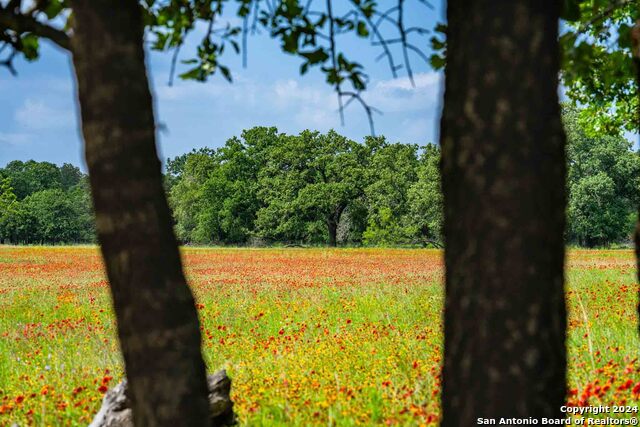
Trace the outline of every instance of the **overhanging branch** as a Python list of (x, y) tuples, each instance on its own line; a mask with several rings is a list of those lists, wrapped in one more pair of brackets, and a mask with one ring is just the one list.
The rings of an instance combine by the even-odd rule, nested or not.
[(51, 41), (60, 47), (66, 50), (70, 50), (70, 38), (68, 34), (63, 31), (39, 22), (33, 17), (20, 14), (16, 14), (9, 10), (0, 7), (0, 30), (10, 30), (19, 34), (24, 33), (31, 33)]

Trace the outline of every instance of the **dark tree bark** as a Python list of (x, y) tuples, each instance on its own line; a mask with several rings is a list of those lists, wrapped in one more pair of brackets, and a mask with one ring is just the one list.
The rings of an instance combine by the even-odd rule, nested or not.
[(332, 219), (331, 218), (328, 222), (329, 242), (329, 246), (332, 247), (336, 247), (337, 245), (337, 235), (338, 223)]
[(445, 211), (444, 232), (445, 242), (446, 294), (444, 322), (445, 346), (442, 405), (444, 426), (475, 426), (477, 417), (562, 417), (560, 409), (565, 397), (566, 354), (565, 345), (566, 312), (563, 287), (565, 204), (565, 139), (557, 96), (559, 65), (558, 38), (559, 2), (551, 0), (448, 0), (448, 23), (446, 79), (443, 114), (441, 119), (442, 177)]
[(73, 59), (76, 72), (86, 156), (96, 216), (96, 226), (110, 284), (118, 323), (118, 332), (130, 388), (135, 426), (203, 426), (209, 424), (205, 365), (200, 350), (201, 337), (193, 297), (184, 278), (177, 242), (173, 233), (170, 212), (162, 186), (161, 167), (156, 151), (154, 117), (144, 60), (142, 15), (137, 0), (110, 1), (104, 0), (71, 0), (74, 16)]

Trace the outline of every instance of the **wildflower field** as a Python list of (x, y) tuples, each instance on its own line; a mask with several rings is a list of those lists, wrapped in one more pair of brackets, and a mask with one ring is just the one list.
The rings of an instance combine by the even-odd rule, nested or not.
[[(440, 372), (442, 345), (443, 263), (440, 251), (403, 249), (187, 249), (183, 251), (187, 276), (195, 293), (201, 320), (205, 355), (210, 371), (226, 368), (233, 381), (232, 394), (241, 425), (437, 425), (439, 414)], [(98, 250), (94, 247), (0, 247), (0, 425), (87, 425), (100, 405), (103, 393), (123, 378), (108, 290)], [(568, 257), (569, 354), (569, 405), (637, 405), (640, 394), (640, 369), (635, 309), (636, 303), (635, 261), (631, 251), (571, 251)]]

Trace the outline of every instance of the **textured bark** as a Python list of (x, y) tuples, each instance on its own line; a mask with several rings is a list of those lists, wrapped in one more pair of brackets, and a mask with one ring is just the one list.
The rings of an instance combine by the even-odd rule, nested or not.
[(160, 163), (156, 152), (153, 110), (144, 61), (142, 16), (137, 0), (108, 1), (104, 0), (72, 0), (74, 31), (72, 42), (73, 59), (76, 72), (86, 156), (95, 210), (98, 236), (111, 288), (118, 325), (118, 332), (129, 384), (135, 426), (205, 426), (209, 419), (205, 366), (200, 350), (201, 337), (193, 297), (184, 279), (178, 247), (172, 228), (170, 213), (162, 185)]
[(446, 79), (443, 114), (441, 119), (442, 177), (445, 211), (444, 232), (445, 242), (446, 294), (444, 322), (445, 344), (442, 405), (444, 426), (475, 426), (477, 417), (562, 417), (560, 409), (565, 397), (566, 356), (565, 343), (566, 314), (563, 279), (565, 210), (565, 141), (557, 95), (559, 63), (558, 37), (559, 2), (551, 0), (448, 0), (448, 23)]

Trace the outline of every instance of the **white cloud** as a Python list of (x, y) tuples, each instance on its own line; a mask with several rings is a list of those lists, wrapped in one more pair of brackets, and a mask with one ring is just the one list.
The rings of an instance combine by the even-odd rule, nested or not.
[(411, 83), (408, 77), (401, 77), (396, 79), (382, 80), (373, 83), (369, 90), (363, 96), (369, 103), (384, 112), (411, 112), (438, 105), (440, 100), (440, 87), (442, 78), (440, 74), (431, 72), (433, 73), (421, 73), (414, 75), (415, 88)]
[(14, 116), (16, 122), (25, 128), (32, 129), (44, 130), (63, 129), (73, 127), (75, 118), (72, 111), (64, 108), (55, 108), (49, 105), (42, 100), (26, 99), (22, 106), (17, 109)]
[(11, 145), (13, 146), (18, 145), (22, 145), (31, 142), (32, 135), (25, 133), (14, 133), (0, 132), (0, 145)]
[[(341, 125), (336, 94), (333, 89), (320, 81), (292, 78), (271, 81), (248, 77), (242, 72), (237, 72), (232, 84), (216, 78), (209, 82), (203, 83), (177, 80), (172, 88), (163, 81), (157, 81), (156, 93), (159, 121), (166, 124), (169, 132), (162, 135), (161, 142), (168, 156), (180, 152), (194, 145), (217, 145), (230, 136), (239, 134), (241, 130), (254, 126), (276, 126), (281, 132), (294, 133), (307, 129), (325, 132), (332, 128), (358, 141), (370, 132), (366, 114), (357, 101), (350, 104), (345, 112), (345, 126)], [(420, 73), (415, 75), (415, 87), (405, 78), (372, 81), (363, 97), (370, 105), (382, 111), (383, 115), (374, 115), (376, 133), (386, 135), (390, 140), (408, 142), (423, 143), (434, 140), (437, 112), (440, 102), (440, 87), (441, 77), (436, 73)]]

